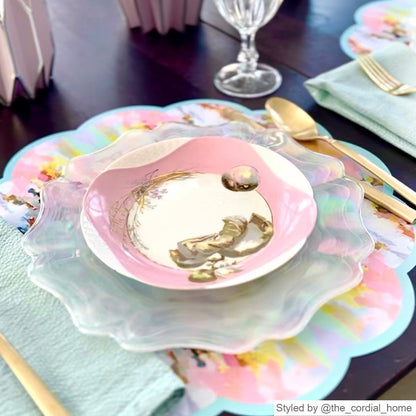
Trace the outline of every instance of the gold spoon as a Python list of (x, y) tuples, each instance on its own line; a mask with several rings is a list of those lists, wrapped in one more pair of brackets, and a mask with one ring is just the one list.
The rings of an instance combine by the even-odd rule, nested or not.
[(321, 135), (318, 132), (317, 126), (314, 120), (301, 108), (294, 103), (285, 99), (278, 97), (274, 97), (267, 100), (265, 105), (275, 124), (298, 141), (311, 140), (319, 140), (323, 141), (350, 158), (365, 168), (380, 180), (389, 185), (398, 193), (416, 206), (416, 192), (401, 182), (360, 154), (342, 143), (330, 137)]

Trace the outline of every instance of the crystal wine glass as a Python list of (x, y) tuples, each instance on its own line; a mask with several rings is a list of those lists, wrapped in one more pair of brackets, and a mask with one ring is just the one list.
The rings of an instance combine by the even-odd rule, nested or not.
[(228, 95), (247, 98), (258, 97), (269, 94), (276, 90), (281, 84), (282, 80), (281, 74), (275, 69), (267, 65), (258, 62), (259, 55), (255, 46), (255, 36), (258, 29), (268, 23), (276, 13), (283, 0), (214, 0), (217, 8), (224, 19), (239, 31), (241, 39), (241, 48), (237, 58), (237, 62), (224, 66), (216, 75), (214, 79), (215, 86), (222, 92)]

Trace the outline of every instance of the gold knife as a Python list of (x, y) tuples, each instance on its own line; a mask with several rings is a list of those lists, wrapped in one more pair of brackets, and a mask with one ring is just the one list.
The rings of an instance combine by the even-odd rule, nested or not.
[(71, 416), (68, 412), (29, 365), (17, 351), (13, 347), (0, 331), (0, 355), (5, 361), (38, 407), (44, 416)]

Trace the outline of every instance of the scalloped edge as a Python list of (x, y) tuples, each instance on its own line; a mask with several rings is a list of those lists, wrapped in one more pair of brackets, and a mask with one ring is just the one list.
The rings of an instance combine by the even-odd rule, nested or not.
[(371, 1), (363, 5), (356, 9), (353, 16), (354, 24), (347, 28), (341, 35), (339, 40), (340, 48), (346, 55), (352, 59), (356, 59), (358, 55), (353, 52), (349, 46), (348, 40), (351, 34), (355, 32), (359, 28), (365, 26), (362, 21), (362, 17), (364, 13), (367, 9), (371, 9), (374, 5), (381, 4), (389, 3), (394, 4), (398, 2), (394, 0), (379, 0), (377, 1)]

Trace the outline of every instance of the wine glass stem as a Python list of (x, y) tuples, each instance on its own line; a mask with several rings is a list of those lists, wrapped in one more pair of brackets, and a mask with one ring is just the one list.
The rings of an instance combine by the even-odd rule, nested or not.
[(254, 73), (257, 66), (259, 55), (255, 46), (255, 32), (250, 34), (244, 33), (240, 33), (241, 39), (241, 48), (238, 55), (237, 59), (240, 64), (240, 71), (244, 73)]

